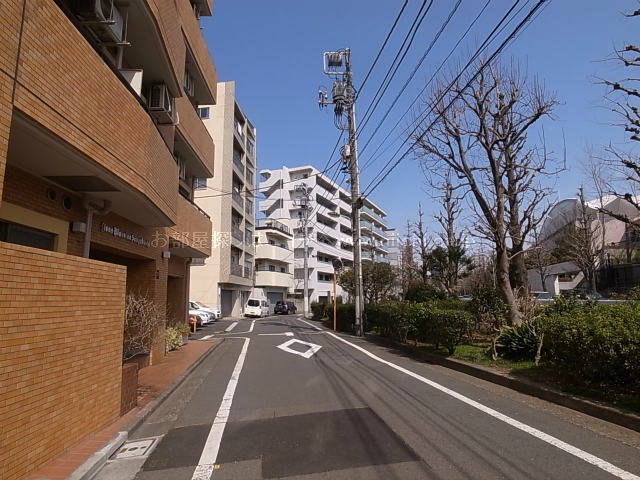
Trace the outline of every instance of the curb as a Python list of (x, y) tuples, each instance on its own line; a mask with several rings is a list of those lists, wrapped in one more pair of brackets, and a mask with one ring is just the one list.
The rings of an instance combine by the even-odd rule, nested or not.
[(622, 410), (615, 407), (558, 391), (527, 380), (516, 378), (508, 374), (494, 371), (490, 369), (454, 359), (444, 357), (420, 350), (415, 347), (397, 342), (370, 334), (365, 334), (365, 338), (372, 343), (396, 349), (408, 354), (412, 357), (448, 368), (493, 383), (572, 409), (635, 431), (640, 432), (640, 415)]
[(92, 455), (68, 477), (68, 480), (91, 480), (100, 470), (104, 465), (109, 457), (128, 439), (129, 432), (133, 431), (147, 419), (169, 395), (175, 391), (198, 366), (207, 359), (218, 346), (224, 342), (224, 338), (220, 338), (221, 341), (212, 347), (188, 367), (166, 388), (155, 398), (142, 408), (131, 421), (126, 424), (121, 431), (112, 437), (106, 445)]

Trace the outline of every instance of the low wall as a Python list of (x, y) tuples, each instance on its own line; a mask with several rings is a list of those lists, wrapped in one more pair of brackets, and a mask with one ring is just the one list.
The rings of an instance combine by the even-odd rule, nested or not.
[(126, 268), (122, 266), (0, 242), (0, 478), (7, 480), (22, 478), (57, 456), (86, 436), (103, 428), (119, 417), (121, 400), (122, 346)]

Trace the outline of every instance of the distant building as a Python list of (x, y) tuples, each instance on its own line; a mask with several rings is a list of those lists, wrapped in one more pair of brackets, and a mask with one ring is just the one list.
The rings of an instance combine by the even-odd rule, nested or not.
[[(587, 214), (594, 219), (591, 223), (593, 233), (594, 251), (603, 251), (597, 263), (617, 264), (622, 263), (631, 263), (633, 250), (638, 244), (637, 233), (632, 232), (626, 223), (607, 213), (617, 216), (625, 216), (630, 219), (636, 219), (640, 214), (637, 208), (631, 203), (617, 196), (607, 196), (586, 202)], [(568, 198), (557, 202), (549, 211), (543, 224), (540, 235), (542, 246), (546, 251), (553, 251), (579, 220), (581, 206), (579, 198)], [(566, 261), (547, 266), (544, 286), (539, 271), (531, 269), (527, 272), (532, 290), (537, 291), (548, 291), (556, 294), (564, 290), (570, 290), (583, 285), (584, 275), (576, 264), (571, 261)], [(606, 265), (600, 264), (601, 269)]]
[[(304, 273), (303, 264), (304, 260), (303, 237), (300, 228), (301, 209), (296, 205), (297, 194), (296, 186), (304, 183), (310, 190), (313, 210), (309, 219), (308, 241), (309, 255), (308, 260), (309, 272), (308, 287), (311, 301), (327, 301), (333, 296), (333, 259), (340, 259), (346, 268), (353, 266), (353, 252), (350, 192), (341, 187), (313, 166), (304, 166), (260, 171), (263, 180), (260, 184), (260, 191), (266, 198), (259, 203), (259, 211), (269, 219), (276, 220), (289, 228), (295, 236), (293, 260), (293, 291), (300, 300), (303, 294)], [(377, 205), (367, 199), (361, 209), (362, 261), (388, 261), (388, 255), (385, 217), (386, 213)], [(338, 286), (337, 295), (346, 299), (346, 293)]]
[(394, 267), (400, 267), (401, 263), (402, 251), (402, 245), (399, 233), (397, 229), (393, 228), (390, 228), (385, 231), (387, 238), (387, 249), (388, 253), (386, 258), (388, 262)]
[(294, 273), (293, 232), (288, 226), (275, 220), (267, 219), (261, 219), (258, 223), (255, 234), (255, 288), (256, 296), (266, 298), (272, 303), (284, 300), (289, 300), (294, 293)]
[(190, 299), (212, 306), (219, 306), (223, 316), (241, 315), (253, 286), (254, 272), (255, 192), (256, 152), (256, 130), (244, 114), (235, 97), (235, 82), (224, 82), (217, 85), (218, 104), (209, 106), (202, 106), (199, 111), (205, 125), (216, 145), (214, 170), (216, 174), (215, 178), (199, 181), (196, 186), (196, 204), (210, 216), (213, 226), (213, 242), (211, 255), (204, 263), (191, 269)]

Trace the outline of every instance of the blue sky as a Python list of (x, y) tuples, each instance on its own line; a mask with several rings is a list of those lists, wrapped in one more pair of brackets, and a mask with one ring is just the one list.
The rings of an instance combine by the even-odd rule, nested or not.
[[(363, 0), (317, 2), (282, 0), (273, 2), (251, 1), (242, 2), (217, 0), (214, 4), (214, 16), (202, 20), (203, 31), (221, 81), (235, 80), (239, 103), (258, 130), (258, 168), (278, 168), (284, 165), (312, 164), (321, 169), (325, 166), (338, 137), (331, 110), (319, 111), (317, 104), (318, 86), (331, 87), (331, 80), (322, 74), (322, 52), (348, 47), (352, 50), (355, 85), (360, 85), (403, 1)], [(625, 140), (621, 129), (609, 126), (613, 117), (603, 106), (604, 88), (594, 80), (601, 76), (620, 77), (623, 73), (615, 62), (607, 61), (615, 47), (638, 40), (638, 20), (624, 19), (620, 12), (638, 7), (634, 0), (550, 0), (549, 4), (504, 53), (502, 58), (515, 57), (533, 75), (539, 76), (562, 103), (554, 111), (554, 120), (545, 120), (544, 127), (548, 147), (560, 157), (563, 149), (563, 133), (566, 140), (568, 170), (559, 176), (555, 184), (560, 196), (573, 196), (585, 178), (581, 166), (588, 144), (598, 147), (611, 142), (619, 143)], [(438, 204), (427, 193), (417, 164), (408, 157), (370, 197), (387, 211), (390, 225), (404, 229), (407, 221), (416, 218), (417, 203), (421, 201), (429, 218), (438, 211)], [(399, 118), (484, 4), (486, 0), (462, 0), (459, 9), (377, 135), (380, 141)], [(412, 48), (369, 124), (361, 132), (361, 147), (414, 67), (453, 6), (453, 0), (436, 0), (416, 36)], [(376, 69), (361, 92), (356, 108), (361, 119), (418, 10), (422, 1), (410, 0), (407, 8)], [(492, 0), (483, 15), (451, 59), (463, 63), (512, 4), (513, 0)], [(383, 156), (362, 172), (362, 183), (365, 187), (388, 158)], [(365, 163), (377, 145), (375, 138), (360, 160)], [(388, 152), (396, 151), (397, 142)]]

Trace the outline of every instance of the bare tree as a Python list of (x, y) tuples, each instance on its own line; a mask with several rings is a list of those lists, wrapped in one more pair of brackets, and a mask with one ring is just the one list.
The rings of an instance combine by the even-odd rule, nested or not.
[[(602, 79), (601, 83), (607, 86), (608, 90), (605, 98), (614, 114), (618, 117), (619, 121), (616, 125), (622, 128), (630, 141), (640, 143), (640, 78), (634, 70), (640, 66), (640, 46), (633, 44), (628, 44), (615, 51), (614, 58), (617, 63), (623, 65), (625, 70), (631, 73), (618, 79)], [(640, 210), (640, 198), (638, 194), (640, 190), (640, 159), (633, 149), (633, 143), (629, 143), (629, 149), (622, 148), (610, 143), (605, 149), (608, 167), (615, 173), (615, 177), (609, 185), (609, 192), (625, 200)], [(630, 217), (624, 214), (604, 210), (607, 214), (625, 223), (630, 226), (629, 230), (637, 232), (640, 228), (640, 222), (637, 217)], [(640, 9), (622, 14), (627, 18), (634, 19), (640, 16)]]
[(443, 185), (437, 188), (441, 189), (442, 210), (435, 218), (444, 230), (438, 234), (444, 245), (435, 247), (428, 255), (430, 267), (439, 271), (442, 284), (451, 295), (455, 292), (459, 279), (469, 273), (473, 267), (472, 259), (467, 255), (464, 245), (464, 231), (457, 228), (457, 223), (462, 212), (461, 197), (456, 195), (457, 186), (452, 185), (451, 172), (446, 172)]
[(578, 200), (575, 223), (569, 231), (567, 249), (574, 263), (580, 268), (592, 290), (596, 291), (596, 274), (599, 264), (600, 249), (598, 240), (600, 225), (597, 221), (595, 213), (586, 203), (583, 188), (581, 187), (578, 194)]
[(413, 232), (416, 239), (416, 243), (418, 250), (418, 254), (420, 258), (420, 273), (423, 283), (427, 283), (429, 275), (429, 271), (427, 259), (433, 241), (426, 231), (426, 227), (423, 221), (424, 214), (421, 203), (419, 203), (418, 214), (418, 221), (415, 223)]
[(552, 263), (553, 265), (552, 251), (549, 244), (541, 237), (541, 225), (538, 223), (535, 228), (532, 229), (530, 237), (530, 246), (527, 252), (528, 262), (538, 274), (540, 278), (543, 290), (547, 291), (546, 281), (550, 277), (549, 268)]
[(125, 311), (123, 345), (123, 362), (139, 354), (145, 354), (150, 352), (153, 345), (154, 340), (164, 342), (164, 337), (160, 338), (160, 331), (165, 324), (165, 316), (166, 312), (156, 303), (149, 298), (142, 295), (128, 294), (125, 300)]
[(403, 299), (406, 294), (410, 284), (414, 277), (417, 270), (417, 267), (415, 262), (413, 245), (411, 231), (411, 225), (409, 221), (407, 221), (407, 226), (406, 235), (401, 245), (400, 272), (400, 283)]
[[(471, 206), (475, 213), (478, 233), (491, 241), (495, 249), (497, 285), (505, 296), (509, 310), (509, 321), (513, 324), (520, 324), (522, 319), (509, 277), (512, 254), (520, 255), (512, 249), (524, 236), (531, 223), (536, 203), (542, 202), (538, 188), (540, 177), (548, 173), (546, 155), (539, 155), (535, 149), (528, 147), (528, 131), (538, 120), (549, 115), (557, 102), (538, 81), (529, 82), (516, 66), (503, 67), (494, 62), (469, 81), (458, 80), (449, 88), (440, 85), (426, 102), (426, 107), (431, 113), (423, 124), (424, 128), (415, 137), (415, 154), (424, 165), (424, 170), (450, 169), (472, 196)], [(515, 228), (517, 224), (521, 230), (519, 234)]]

